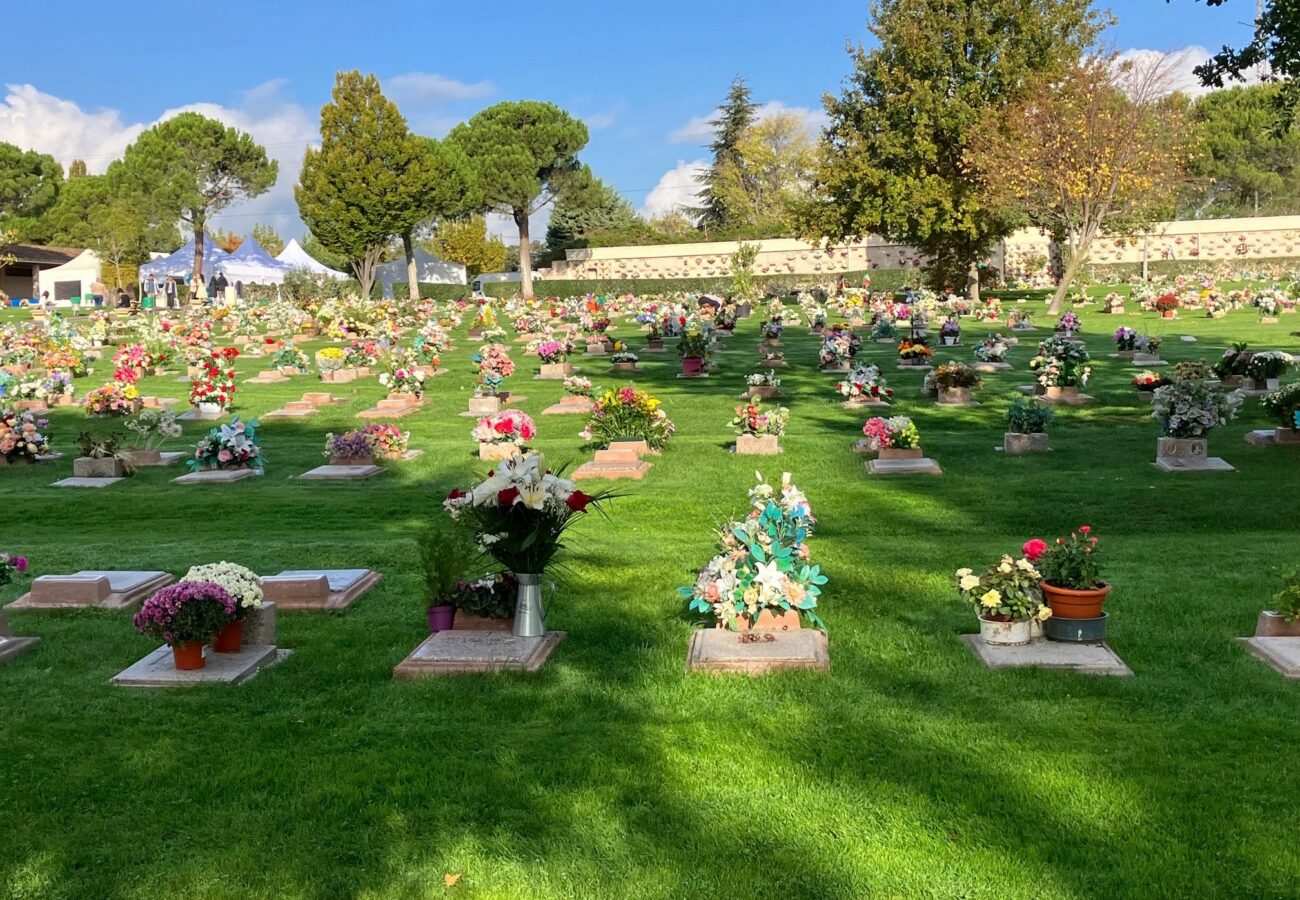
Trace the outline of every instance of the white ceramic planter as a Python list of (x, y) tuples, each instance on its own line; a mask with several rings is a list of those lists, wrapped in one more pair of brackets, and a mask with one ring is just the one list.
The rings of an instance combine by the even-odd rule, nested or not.
[(1026, 620), (1005, 622), (995, 621), (980, 618), (980, 629), (981, 639), (988, 644), (998, 646), (1011, 646), (1027, 644), (1031, 638), (1031, 620)]

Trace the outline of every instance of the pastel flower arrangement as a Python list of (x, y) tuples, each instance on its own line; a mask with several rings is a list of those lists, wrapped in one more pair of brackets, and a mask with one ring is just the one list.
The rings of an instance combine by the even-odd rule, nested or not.
[(957, 319), (948, 316), (940, 326), (939, 333), (942, 338), (956, 338), (960, 336), (960, 325)]
[(761, 387), (779, 387), (780, 383), (779, 379), (772, 370), (753, 374), (747, 376), (746, 383), (748, 386)]
[(50, 448), (47, 432), (48, 419), (37, 417), (33, 412), (8, 409), (2, 409), (0, 413), (0, 455), (7, 461), (20, 460), (35, 461), (38, 456), (48, 453)]
[(1056, 330), (1060, 332), (1072, 333), (1080, 330), (1081, 322), (1077, 314), (1071, 311), (1067, 311), (1060, 316), (1056, 325)]
[(536, 436), (536, 425), (529, 415), (517, 409), (506, 409), (496, 413), (480, 418), (470, 432), (472, 438), (482, 444), (513, 444), (521, 447)]
[(188, 467), (195, 471), (215, 469), (232, 469), (246, 467), (261, 470), (264, 465), (258, 431), (261, 424), (256, 420), (245, 422), (235, 416), (229, 423), (213, 427), (208, 434), (198, 442), (192, 457), (187, 462)]
[(770, 410), (756, 404), (750, 403), (735, 407), (735, 415), (729, 424), (737, 434), (754, 436), (771, 435), (780, 436), (784, 434), (789, 418), (789, 409), (780, 406)]
[(373, 445), (375, 452), (382, 457), (393, 458), (409, 451), (409, 444), (410, 432), (402, 430), (392, 423), (382, 423), (372, 422), (364, 426), (362, 430)]
[(1012, 309), (1007, 315), (1007, 322), (1009, 326), (1014, 329), (1025, 330), (1033, 328), (1031, 317), (1028, 312), (1018, 309)]
[(625, 438), (643, 438), (652, 450), (660, 450), (666, 446), (675, 432), (675, 426), (661, 407), (661, 402), (642, 389), (625, 387), (615, 390), (606, 390), (593, 405), (591, 415), (581, 436), (601, 447), (607, 447), (612, 441)]
[(409, 364), (397, 354), (393, 355), (389, 369), (378, 376), (378, 382), (392, 393), (402, 393), (411, 394), (418, 398), (423, 396), (425, 387), (426, 375), (424, 371)]
[(783, 322), (779, 317), (760, 323), (760, 335), (763, 340), (780, 340), (784, 330), (784, 326)]
[(382, 350), (379, 344), (373, 341), (354, 341), (344, 349), (344, 366), (349, 367), (369, 367), (377, 365), (382, 356)]
[(131, 415), (136, 412), (140, 405), (140, 390), (133, 384), (127, 384), (116, 381), (109, 381), (100, 387), (87, 392), (82, 399), (82, 407), (87, 416), (114, 417)]
[(1052, 616), (1052, 611), (1044, 602), (1040, 585), (1042, 576), (1029, 558), (1023, 555), (1020, 559), (1004, 554), (999, 561), (993, 564), (981, 575), (977, 575), (969, 568), (958, 569), (955, 574), (958, 592), (964, 602), (973, 608), (979, 617), (987, 620), (1004, 622), (1033, 620), (1044, 621)]
[(591, 380), (585, 377), (574, 375), (564, 377), (563, 384), (563, 388), (566, 394), (571, 396), (592, 397), (594, 389)]
[(850, 374), (836, 385), (837, 392), (851, 402), (872, 400), (885, 401), (892, 399), (894, 392), (889, 387), (879, 368), (873, 365), (856, 366)]
[(500, 344), (485, 344), (471, 357), (479, 376), (479, 389), (494, 395), (504, 379), (513, 375), (515, 371), (515, 364), (510, 358), (508, 348)]
[(1214, 428), (1225, 424), (1236, 417), (1245, 397), (1240, 391), (1226, 392), (1221, 388), (1199, 380), (1181, 380), (1154, 390), (1152, 418), (1160, 424), (1162, 435), (1175, 438), (1201, 438)]
[(863, 427), (867, 449), (876, 452), (886, 449), (912, 449), (920, 446), (920, 436), (917, 428), (910, 418), (901, 416), (887, 418), (877, 417), (869, 419)]
[(974, 354), (977, 360), (984, 362), (1004, 362), (1006, 357), (1010, 350), (1010, 346), (1006, 339), (998, 332), (984, 339), (974, 348)]
[(194, 582), (214, 584), (225, 590), (236, 603), (232, 618), (239, 620), (246, 618), (248, 613), (261, 607), (263, 602), (264, 596), (260, 578), (248, 568), (224, 561), (216, 563), (196, 565), (191, 567), (182, 578), (180, 583), (190, 583)]
[(536, 353), (543, 364), (555, 364), (565, 362), (574, 350), (572, 342), (567, 339), (559, 340), (550, 338), (530, 343), (529, 349)]
[(238, 607), (236, 600), (222, 587), (214, 583), (199, 581), (182, 581), (161, 589), (145, 601), (141, 608), (133, 617), (133, 625), (141, 633), (171, 645), (206, 641), (236, 616)]
[(1029, 363), (1030, 369), (1036, 373), (1036, 380), (1044, 387), (1085, 386), (1091, 373), (1090, 357), (1084, 344), (1054, 336), (1040, 343), (1037, 355)]
[(837, 368), (850, 363), (860, 349), (861, 340), (845, 323), (837, 323), (828, 330), (823, 331), (818, 365), (823, 368)]
[(65, 397), (72, 397), (74, 393), (71, 375), (65, 372), (55, 372), (43, 378), (21, 378), (6, 392), (17, 399), (23, 399), (53, 402)]
[(816, 627), (824, 627), (815, 610), (827, 579), (812, 560), (806, 541), (812, 534), (815, 521), (807, 499), (791, 481), (789, 473), (784, 473), (780, 489), (775, 489), (756, 473), (758, 484), (749, 491), (750, 512), (744, 519), (730, 521), (719, 529), (719, 552), (698, 572), (694, 584), (677, 589), (691, 610), (710, 616), (721, 626), (737, 631), (745, 622), (754, 623), (765, 609), (779, 612), (796, 611)]

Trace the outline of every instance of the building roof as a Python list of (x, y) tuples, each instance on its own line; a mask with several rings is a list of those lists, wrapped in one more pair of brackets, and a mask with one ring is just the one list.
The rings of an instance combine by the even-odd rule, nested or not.
[(14, 243), (2, 248), (6, 255), (11, 255), (15, 257), (14, 263), (22, 265), (57, 266), (68, 262), (82, 253), (83, 249), (76, 248), (52, 247), (32, 244)]

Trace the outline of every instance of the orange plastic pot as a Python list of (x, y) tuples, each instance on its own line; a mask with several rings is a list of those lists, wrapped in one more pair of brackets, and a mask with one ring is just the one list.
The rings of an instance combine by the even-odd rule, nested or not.
[(195, 670), (204, 668), (205, 662), (203, 651), (203, 643), (198, 641), (193, 641), (171, 645), (175, 668), (179, 670)]
[(240, 652), (242, 645), (243, 620), (232, 620), (224, 625), (217, 633), (213, 641), (213, 648), (215, 652), (224, 653), (231, 653)]
[(1110, 584), (1104, 584), (1094, 589), (1078, 590), (1057, 586), (1042, 580), (1040, 586), (1044, 597), (1052, 611), (1054, 617), (1066, 619), (1095, 619), (1101, 617), (1104, 601), (1113, 588)]

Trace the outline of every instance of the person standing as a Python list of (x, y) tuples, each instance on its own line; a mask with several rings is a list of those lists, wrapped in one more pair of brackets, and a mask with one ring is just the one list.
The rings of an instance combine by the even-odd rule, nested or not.
[(163, 291), (167, 308), (172, 308), (176, 306), (177, 290), (174, 276), (168, 275), (163, 286)]
[(214, 277), (210, 292), (212, 298), (214, 302), (224, 302), (228, 283), (223, 271), (218, 270)]
[(90, 290), (94, 307), (102, 307), (107, 293), (107, 287), (100, 279), (92, 283)]
[(207, 306), (209, 296), (207, 288), (203, 281), (202, 277), (193, 280), (195, 295), (195, 300), (197, 304)]
[(157, 283), (155, 278), (151, 273), (145, 277), (143, 285), (143, 297), (148, 298), (155, 298), (157, 293)]

